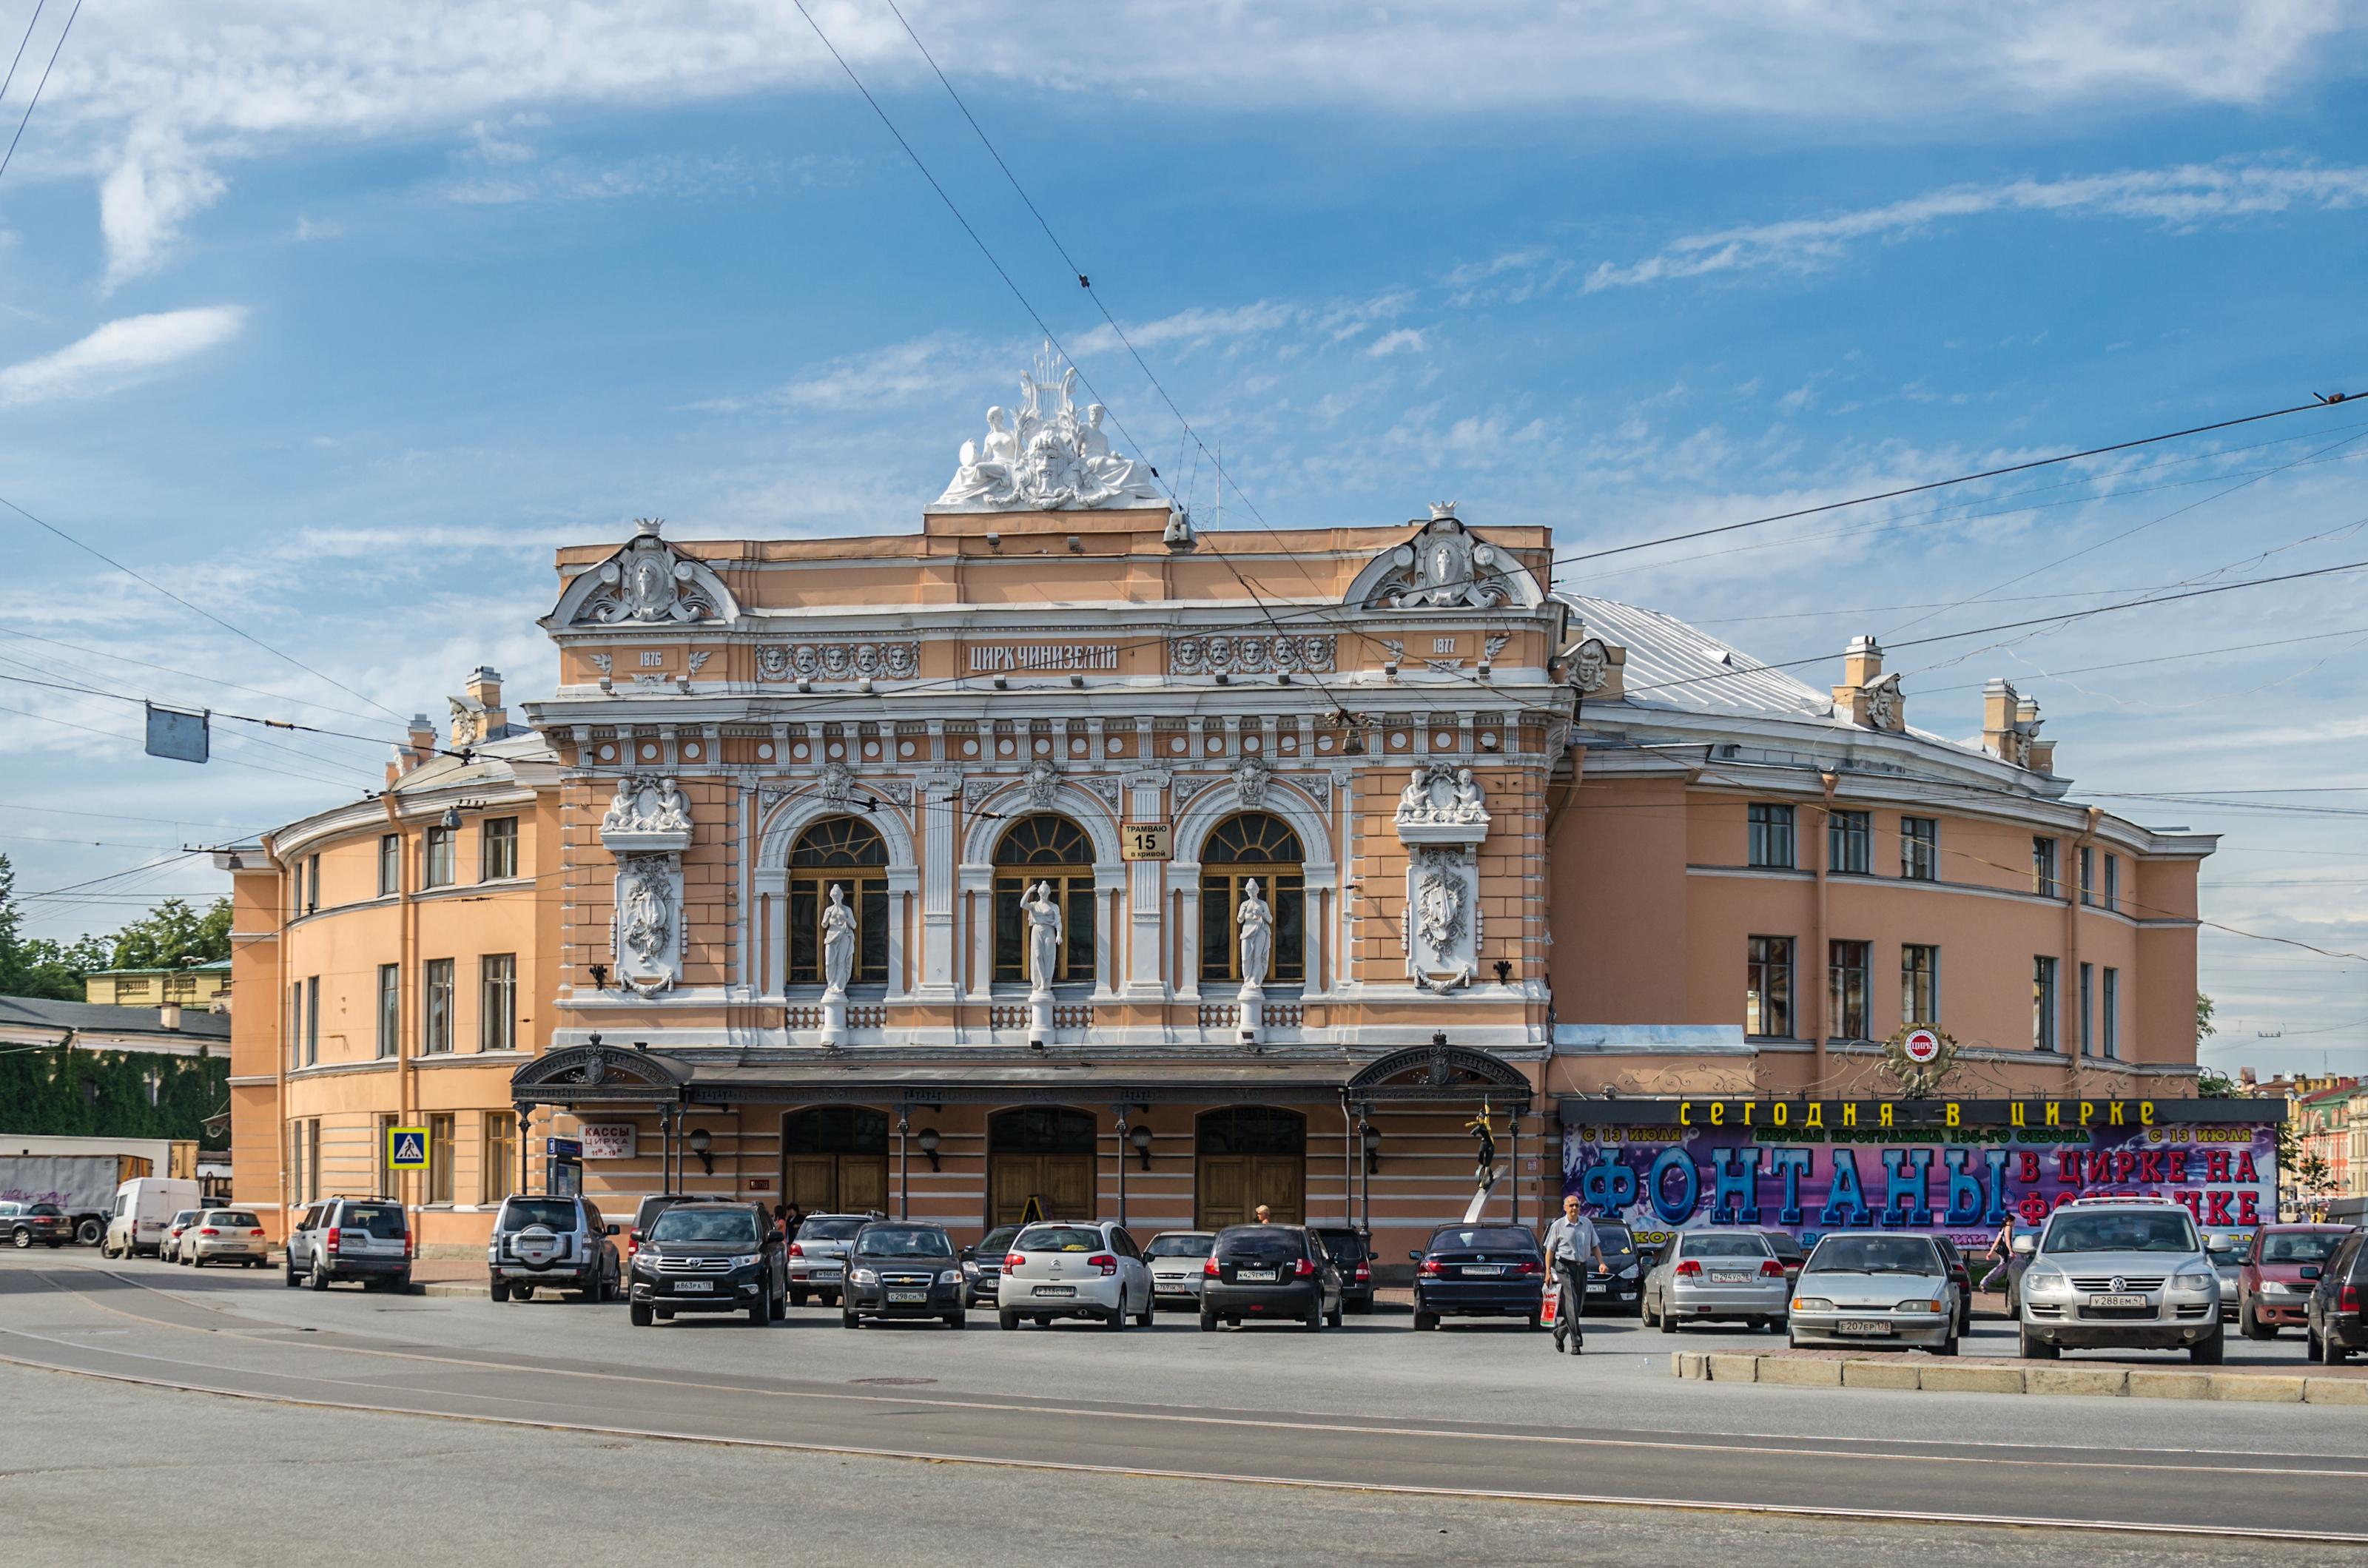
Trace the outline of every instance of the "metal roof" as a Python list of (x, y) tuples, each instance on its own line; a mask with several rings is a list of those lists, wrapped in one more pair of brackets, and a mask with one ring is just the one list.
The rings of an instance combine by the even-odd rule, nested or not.
[(123, 1035), (134, 1034), (225, 1041), (230, 1038), (230, 1015), (211, 1013), (194, 1006), (184, 1007), (179, 1029), (165, 1028), (157, 1006), (133, 1006), (40, 998), (0, 996), (0, 1028), (9, 1027), (71, 1029), (82, 1032)]

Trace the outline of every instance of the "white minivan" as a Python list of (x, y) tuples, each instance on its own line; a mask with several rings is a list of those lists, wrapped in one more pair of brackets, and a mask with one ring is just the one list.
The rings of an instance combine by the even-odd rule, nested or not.
[(157, 1254), (168, 1221), (177, 1211), (206, 1207), (198, 1181), (187, 1178), (139, 1177), (122, 1182), (117, 1189), (108, 1225), (101, 1244), (102, 1255), (108, 1257)]

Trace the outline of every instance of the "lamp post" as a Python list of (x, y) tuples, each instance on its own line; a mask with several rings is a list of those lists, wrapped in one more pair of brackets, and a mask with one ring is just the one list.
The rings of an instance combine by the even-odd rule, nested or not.
[(895, 1131), (898, 1140), (899, 1178), (899, 1220), (909, 1220), (909, 1148), (907, 1141), (909, 1122), (905, 1107), (900, 1107)]
[(1362, 1205), (1363, 1227), (1369, 1237), (1372, 1232), (1371, 1207), (1371, 1178), (1378, 1167), (1382, 1136), (1378, 1128), (1370, 1119), (1360, 1119), (1360, 1136), (1365, 1157), (1362, 1188)]
[(918, 1132), (916, 1142), (928, 1161), (933, 1173), (940, 1171), (939, 1151), (941, 1146), (941, 1136), (935, 1127), (926, 1127)]
[(714, 1168), (712, 1153), (712, 1135), (706, 1128), (690, 1130), (685, 1143), (691, 1153), (700, 1160), (704, 1175), (712, 1177)]

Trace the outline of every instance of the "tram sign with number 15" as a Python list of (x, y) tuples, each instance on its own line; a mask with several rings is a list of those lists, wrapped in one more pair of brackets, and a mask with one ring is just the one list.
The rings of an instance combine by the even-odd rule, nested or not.
[(1166, 823), (1127, 823), (1121, 828), (1121, 858), (1128, 861), (1166, 861), (1172, 858), (1172, 826)]

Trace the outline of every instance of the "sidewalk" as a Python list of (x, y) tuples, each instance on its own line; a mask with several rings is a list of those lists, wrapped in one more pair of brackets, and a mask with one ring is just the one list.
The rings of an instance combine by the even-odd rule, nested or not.
[(2225, 1402), (2368, 1404), (2368, 1366), (2311, 1367), (2307, 1372), (2267, 1369), (2175, 1368), (2159, 1365), (2127, 1366), (2098, 1361), (2044, 1361), (1987, 1357), (1940, 1358), (1918, 1352), (1873, 1352), (1830, 1349), (1787, 1349), (1764, 1352), (1672, 1352), (1672, 1371), (1679, 1379), (1802, 1387), (1865, 1388), (1936, 1392), (2161, 1398)]

